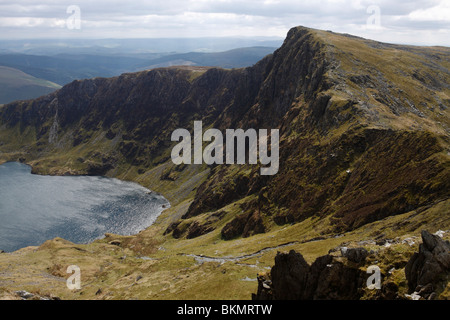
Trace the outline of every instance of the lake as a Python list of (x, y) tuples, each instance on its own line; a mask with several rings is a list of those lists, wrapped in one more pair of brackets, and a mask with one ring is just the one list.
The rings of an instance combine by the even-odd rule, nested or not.
[(169, 203), (165, 198), (135, 183), (123, 181), (111, 178), (91, 176), (43, 176), (31, 174), (31, 168), (23, 163), (10, 162), (0, 165), (0, 249), (9, 252), (14, 251), (25, 246), (40, 245), (45, 241), (56, 237), (60, 237), (75, 243), (88, 243), (96, 239), (103, 237), (105, 233), (113, 233), (123, 235), (135, 234), (150, 226)]

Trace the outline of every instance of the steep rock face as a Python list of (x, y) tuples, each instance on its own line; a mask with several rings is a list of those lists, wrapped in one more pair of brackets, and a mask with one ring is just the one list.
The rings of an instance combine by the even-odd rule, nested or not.
[[(295, 223), (313, 216), (330, 217), (335, 232), (351, 230), (371, 222), (447, 198), (450, 194), (448, 97), (450, 93), (449, 50), (442, 48), (416, 48), (383, 44), (353, 37), (299, 27), (291, 29), (282, 47), (250, 68), (229, 70), (210, 68), (175, 68), (157, 69), (106, 79), (100, 78), (73, 82), (53, 94), (34, 100), (9, 104), (0, 108), (0, 160), (18, 160), (32, 162), (36, 172), (119, 175), (128, 169), (142, 175), (148, 170), (164, 163), (170, 163), (171, 133), (180, 127), (193, 131), (193, 120), (203, 120), (203, 128), (280, 129), (280, 171), (274, 176), (260, 176), (259, 166), (237, 165), (210, 166), (210, 176), (198, 186), (191, 205), (182, 216), (183, 220), (219, 210), (234, 202), (248, 197), (243, 213), (238, 215), (223, 228), (222, 236), (227, 239), (264, 232), (269, 227), (263, 222), (270, 219), (278, 224)], [(193, 224), (191, 232), (177, 234), (196, 236), (212, 229)], [(160, 178), (174, 181), (187, 167), (182, 167)], [(60, 170), (50, 171), (58, 166), (65, 167)]]
[[(210, 177), (201, 187), (185, 217), (189, 217), (220, 208), (236, 200), (258, 192), (258, 200), (249, 211), (258, 210), (263, 214), (271, 216), (277, 224), (294, 223), (315, 215), (332, 215), (336, 231), (344, 231), (353, 229), (388, 216), (406, 212), (422, 205), (448, 197), (450, 173), (443, 161), (448, 145), (448, 131), (430, 132), (424, 127), (400, 131), (395, 123), (399, 121), (417, 121), (416, 116), (428, 121), (436, 115), (420, 111), (412, 103), (413, 93), (403, 91), (402, 87), (390, 73), (377, 71), (370, 60), (364, 63), (343, 49), (338, 49), (338, 43), (329, 44), (303, 29), (292, 29), (283, 47), (275, 52), (268, 66), (271, 70), (263, 83), (254, 105), (240, 123), (245, 129), (251, 124), (278, 125), (282, 134), (280, 145), (280, 172), (273, 177), (261, 177), (256, 170), (237, 172), (226, 167), (216, 167)], [(438, 65), (441, 58), (434, 59), (425, 51), (413, 54), (420, 58), (424, 56), (431, 59), (440, 73), (438, 90), (447, 91), (449, 87), (449, 70)], [(410, 50), (410, 48), (385, 46), (381, 44), (380, 54), (387, 50)], [(241, 217), (232, 222), (243, 230), (245, 222)], [(364, 44), (364, 50), (375, 50), (372, 43)], [(344, 133), (334, 134), (337, 128), (347, 128)], [(366, 75), (360, 68), (368, 68), (373, 75)], [(441, 103), (435, 96), (427, 102)], [(428, 86), (413, 81), (412, 86)], [(345, 57), (338, 56), (337, 50), (342, 50)], [(403, 67), (397, 72), (406, 72)]]
[[(327, 63), (325, 56), (322, 50), (323, 44), (314, 37), (307, 29), (299, 28), (294, 28), (289, 33), (282, 47), (258, 65), (245, 71), (245, 78), (253, 79), (246, 74), (252, 74), (256, 71), (262, 72), (263, 76), (252, 101), (243, 100), (242, 88), (236, 95), (234, 104), (226, 108), (220, 116), (214, 123), (214, 127), (219, 129), (234, 128), (241, 128), (245, 129), (254, 128), (278, 128), (283, 125), (285, 115), (295, 104), (299, 99), (311, 102), (313, 111), (308, 112), (316, 113), (315, 106), (328, 103), (319, 97), (318, 102), (314, 102), (319, 92), (325, 90), (329, 85), (324, 78), (324, 73)], [(249, 177), (240, 173), (234, 174), (224, 167), (217, 169), (207, 182), (203, 184), (188, 211), (185, 217), (191, 217), (210, 210), (218, 209), (245, 196), (259, 191), (271, 178), (259, 175), (259, 168), (255, 168)], [(254, 92), (245, 88), (250, 85), (244, 85), (245, 91)], [(238, 116), (234, 116), (238, 110)], [(235, 101), (246, 103), (241, 104)]]
[(450, 244), (442, 239), (437, 235), (433, 235), (426, 231), (422, 231), (422, 239), (423, 243), (419, 246), (419, 252), (414, 254), (409, 261), (405, 268), (405, 273), (410, 293), (414, 292), (426, 299), (435, 294), (436, 290), (442, 291), (448, 282), (450, 277)]

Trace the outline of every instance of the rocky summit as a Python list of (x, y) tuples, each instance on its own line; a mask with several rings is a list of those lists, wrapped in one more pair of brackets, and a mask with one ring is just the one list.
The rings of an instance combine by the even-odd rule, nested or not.
[[(117, 299), (230, 298), (249, 299), (259, 286), (257, 297), (289, 299), (342, 299), (403, 298), (428, 286), (422, 298), (449, 298), (446, 236), (450, 227), (450, 49), (445, 47), (422, 47), (388, 44), (332, 32), (297, 27), (290, 30), (282, 46), (251, 67), (238, 69), (195, 67), (161, 68), (109, 78), (99, 78), (75, 81), (48, 95), (32, 100), (14, 102), (0, 107), (0, 162), (18, 161), (30, 164), (36, 174), (67, 175), (103, 175), (137, 182), (165, 196), (171, 204), (151, 227), (134, 236), (108, 235), (87, 245), (73, 244), (61, 239), (51, 239), (40, 246), (0, 254), (0, 292), (10, 297), (19, 290), (70, 299)], [(171, 160), (171, 133), (182, 127), (192, 132), (194, 121), (202, 121), (203, 128), (232, 129), (279, 129), (279, 171), (273, 176), (260, 175), (261, 165), (175, 165)], [(367, 261), (379, 264), (385, 285), (375, 291), (364, 288), (366, 273), (361, 269)], [(80, 266), (86, 284), (77, 290), (67, 290), (64, 281), (68, 265)], [(329, 251), (344, 247), (345, 255), (339, 256)], [(291, 269), (293, 281), (284, 277), (286, 268)], [(262, 280), (269, 267), (272, 279)], [(281, 247), (290, 253), (276, 254)], [(30, 272), (23, 276), (23, 265)]]

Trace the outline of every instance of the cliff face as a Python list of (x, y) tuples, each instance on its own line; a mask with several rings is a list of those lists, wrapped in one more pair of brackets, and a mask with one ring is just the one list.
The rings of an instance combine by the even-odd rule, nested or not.
[[(72, 82), (56, 92), (34, 100), (17, 102), (0, 107), (0, 160), (21, 160), (32, 164), (35, 172), (57, 174), (91, 174), (124, 177), (138, 180), (153, 168), (164, 166), (165, 170), (159, 179), (177, 182), (181, 176), (192, 176), (199, 171), (190, 171), (189, 166), (174, 166), (170, 161), (171, 134), (177, 127), (192, 130), (194, 120), (203, 120), (203, 128), (280, 129), (280, 170), (275, 176), (260, 176), (259, 166), (218, 165), (200, 169), (209, 171), (207, 178), (196, 182), (196, 191), (188, 210), (165, 231), (180, 237), (187, 235), (194, 237), (214, 230), (210, 222), (223, 218), (216, 212), (239, 199), (242, 212), (231, 219), (221, 232), (224, 239), (251, 235), (267, 231), (274, 224), (296, 223), (313, 216), (331, 220), (329, 233), (351, 230), (388, 216), (400, 214), (448, 198), (450, 187), (449, 158), (450, 50), (446, 48), (423, 48), (389, 45), (348, 36), (299, 27), (291, 29), (282, 47), (250, 68), (227, 70), (211, 68), (177, 68), (157, 69), (106, 79), (100, 78)], [(215, 213), (204, 219), (195, 219), (211, 212)]]

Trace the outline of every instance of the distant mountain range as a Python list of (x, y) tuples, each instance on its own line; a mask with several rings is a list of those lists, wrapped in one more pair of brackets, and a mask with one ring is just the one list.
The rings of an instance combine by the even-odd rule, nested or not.
[[(8, 53), (0, 54), (0, 66), (12, 68), (27, 74), (32, 77), (43, 79), (59, 85), (64, 85), (76, 80), (100, 77), (112, 77), (127, 72), (134, 72), (159, 67), (180, 66), (209, 66), (227, 68), (238, 68), (250, 66), (274, 51), (276, 47), (248, 47), (213, 53), (197, 52), (171, 54), (165, 53), (129, 53), (125, 55), (111, 55), (91, 53), (90, 54), (62, 53), (55, 55), (35, 55), (19, 53)], [(15, 86), (3, 86), (0, 104), (24, 99), (35, 98), (52, 91), (38, 89), (34, 86), (26, 85), (18, 88), (17, 81)], [(6, 80), (9, 75), (17, 78), (18, 74), (13, 75), (2, 70), (1, 78)], [(44, 88), (58, 88), (52, 86)]]
[(0, 104), (2, 104), (17, 100), (22, 100), (35, 98), (52, 92), (62, 87), (61, 86), (48, 80), (40, 79), (16, 69), (8, 67), (0, 66)]
[(220, 37), (218, 38), (164, 38), (142, 39), (72, 39), (66, 40), (62, 39), (52, 40), (37, 39), (17, 40), (0, 40), (0, 53), (19, 53), (33, 55), (39, 55), (52, 56), (60, 54), (73, 54), (114, 55), (121, 56), (158, 53), (162, 53), (170, 54), (192, 52), (221, 52), (230, 50), (235, 48), (254, 47), (280, 47), (284, 40), (283, 38), (269, 37), (250, 37), (234, 38)]
[(147, 69), (159, 67), (166, 67), (179, 65), (200, 66), (210, 66), (226, 68), (239, 68), (251, 66), (260, 60), (265, 56), (274, 52), (277, 49), (273, 47), (250, 47), (246, 48), (241, 48), (230, 50), (224, 52), (210, 53), (194, 52), (179, 54), (173, 54), (154, 59), (141, 66)]

